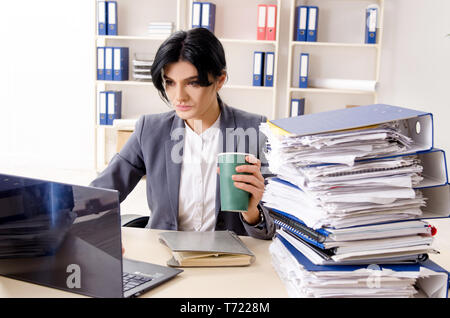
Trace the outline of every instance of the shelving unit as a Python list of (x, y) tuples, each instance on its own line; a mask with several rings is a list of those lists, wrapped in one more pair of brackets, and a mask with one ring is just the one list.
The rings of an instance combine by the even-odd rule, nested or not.
[[(287, 99), (287, 104), (285, 108), (285, 116), (289, 117), (290, 98), (300, 98), (305, 97), (307, 106), (306, 112), (318, 112), (328, 110), (333, 107), (339, 107), (338, 102), (333, 106), (321, 105), (308, 105), (308, 97), (312, 95), (320, 101), (316, 104), (327, 102), (322, 98), (317, 97), (323, 94), (334, 94), (339, 95), (339, 102), (351, 104), (368, 104), (377, 102), (377, 92), (351, 89), (305, 88), (298, 88), (299, 57), (301, 52), (308, 53), (312, 50), (314, 52), (310, 56), (310, 69), (309, 76), (314, 77), (317, 73), (329, 71), (334, 67), (323, 67), (318, 71), (311, 69), (311, 60), (316, 53), (322, 61), (337, 52), (345, 57), (349, 49), (358, 50), (359, 56), (365, 56), (372, 54), (371, 60), (374, 64), (373, 70), (367, 69), (360, 72), (352, 72), (362, 77), (368, 73), (372, 73), (372, 77), (363, 80), (373, 80), (378, 83), (379, 77), (382, 36), (383, 30), (382, 24), (383, 20), (384, 0), (367, 1), (363, 0), (342, 1), (320, 0), (290, 0), (289, 39), (289, 53), (287, 71), (288, 84), (286, 93)], [(294, 41), (295, 17), (296, 7), (300, 5), (313, 5), (319, 7), (318, 42), (306, 42)], [(362, 23), (350, 28), (349, 37), (345, 38), (341, 35), (342, 41), (333, 41), (336, 36), (328, 31), (336, 29), (327, 25), (328, 21), (320, 16), (325, 14), (329, 19), (339, 5), (341, 11), (346, 10), (348, 15), (359, 16)], [(377, 38), (377, 44), (364, 44), (364, 36), (365, 6), (376, 2), (379, 7)], [(348, 67), (363, 68), (362, 63), (353, 66), (349, 63)], [(349, 23), (358, 21), (358, 17), (350, 19)], [(347, 50), (345, 54), (341, 53), (343, 49)], [(355, 28), (359, 32), (354, 32)]]

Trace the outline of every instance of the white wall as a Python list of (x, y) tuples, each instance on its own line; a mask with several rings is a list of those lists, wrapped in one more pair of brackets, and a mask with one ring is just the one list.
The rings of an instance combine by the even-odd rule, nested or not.
[(2, 1), (0, 5), (0, 36), (1, 40), (0, 59), (1, 76), (0, 81), (0, 169), (13, 166), (28, 165), (57, 168), (88, 169), (93, 168), (93, 93), (93, 85), (95, 64), (93, 59), (94, 47), (94, 23), (92, 19), (95, 7), (92, 1), (30, 0)]
[[(19, 1), (2, 1), (0, 5), (0, 36), (2, 43), (0, 51), (0, 159), (0, 168), (23, 165), (31, 165), (38, 168), (94, 169), (94, 111), (93, 107), (95, 67), (95, 25), (93, 21), (94, 11), (93, 1), (23, 0)], [(383, 47), (381, 64), (379, 102), (431, 111), (435, 116), (436, 145), (450, 152), (450, 127), (447, 123), (450, 106), (449, 90), (450, 37), (444, 37), (450, 30), (450, 0), (386, 0)], [(282, 0), (283, 9), (280, 29), (282, 38), (286, 40), (289, 0)], [(281, 48), (278, 77), (286, 75), (287, 52)], [(280, 80), (280, 102), (285, 105), (286, 82)]]
[(434, 117), (435, 139), (435, 146), (450, 151), (450, 46), (450, 36), (446, 38), (446, 34), (450, 34), (450, 0), (388, 0), (385, 3), (385, 26), (381, 62), (379, 102), (395, 105), (408, 107), (433, 113)]

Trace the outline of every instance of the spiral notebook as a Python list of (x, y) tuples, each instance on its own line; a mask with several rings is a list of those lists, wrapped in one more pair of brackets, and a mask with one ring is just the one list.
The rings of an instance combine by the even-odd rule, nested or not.
[(167, 265), (173, 267), (210, 267), (233, 266), (247, 266), (251, 264), (255, 261), (255, 256), (235, 233), (231, 231), (198, 232), (188, 231), (173, 231), (171, 232), (164, 232), (159, 234), (159, 240), (171, 250), (173, 257), (167, 261)]

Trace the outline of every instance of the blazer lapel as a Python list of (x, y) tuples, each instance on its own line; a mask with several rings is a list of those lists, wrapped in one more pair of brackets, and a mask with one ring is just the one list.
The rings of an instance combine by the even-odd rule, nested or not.
[(184, 121), (176, 115), (174, 115), (174, 119), (172, 125), (170, 135), (170, 139), (165, 142), (165, 148), (166, 170), (169, 198), (172, 209), (172, 216), (178, 229), (178, 217), (179, 195), (180, 180), (184, 145), (185, 129)]
[[(222, 143), (219, 143), (219, 153), (224, 152), (237, 151), (237, 146), (239, 142), (239, 137), (232, 135), (236, 127), (235, 117), (231, 109), (224, 104), (220, 104), (221, 112), (221, 117), (220, 128), (222, 135)], [(220, 179), (218, 176), (216, 183), (216, 199), (215, 210), (216, 220), (218, 220), (218, 215), (220, 211), (221, 207), (220, 200)]]

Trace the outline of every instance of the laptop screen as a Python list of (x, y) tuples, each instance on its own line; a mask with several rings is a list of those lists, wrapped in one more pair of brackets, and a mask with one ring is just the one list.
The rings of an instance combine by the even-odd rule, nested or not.
[(120, 218), (118, 192), (100, 189), (0, 174), (0, 274), (12, 278), (96, 297), (122, 297), (122, 264)]

